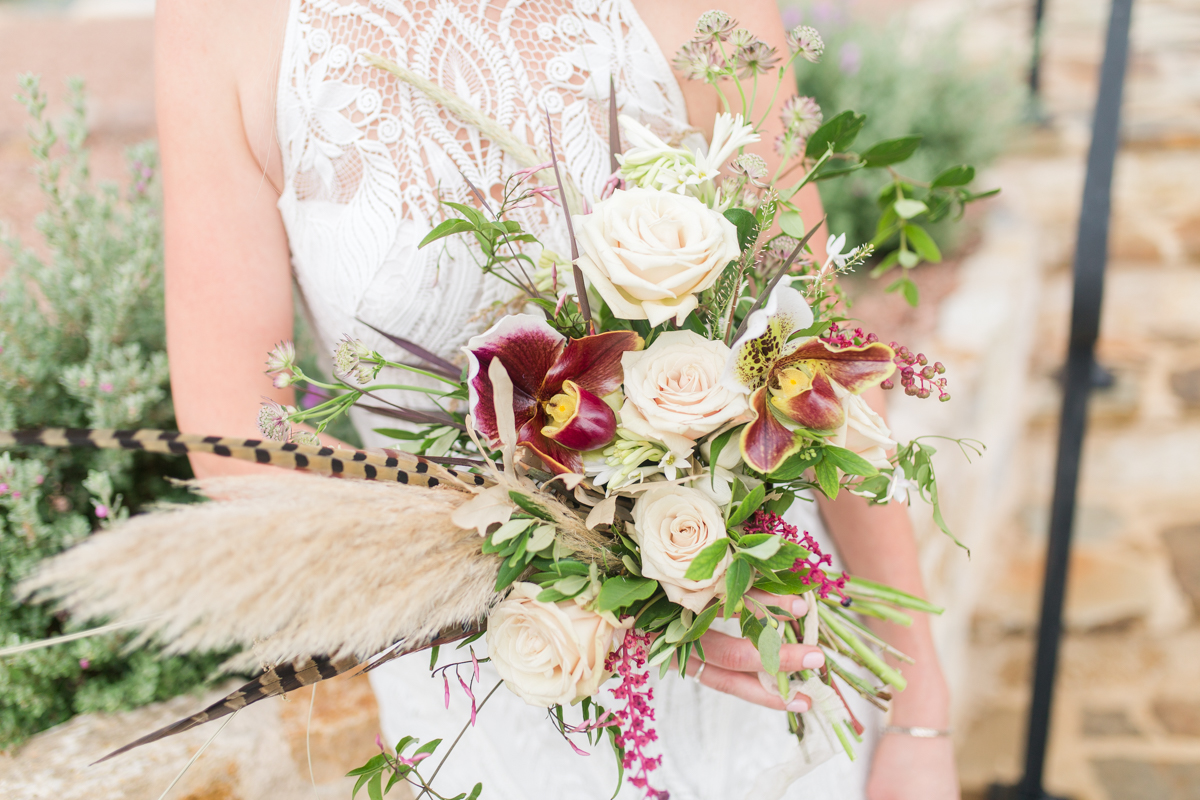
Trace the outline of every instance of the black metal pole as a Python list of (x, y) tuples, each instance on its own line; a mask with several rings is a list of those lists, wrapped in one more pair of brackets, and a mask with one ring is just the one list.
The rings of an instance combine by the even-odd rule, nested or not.
[(1127, 59), (1132, 0), (1113, 0), (1095, 113), (1074, 262), (1074, 294), (1056, 470), (1032, 696), (1029, 718), (1024, 776), (1013, 792), (1022, 800), (1045, 800), (1043, 778), (1062, 623), (1062, 616), (1082, 446), (1085, 434), (1088, 400), (1093, 378), (1107, 255), (1113, 169), (1119, 142), (1120, 113)]
[(1034, 16), (1032, 38), (1032, 52), (1029, 76), (1029, 86), (1032, 100), (1036, 105), (1040, 96), (1041, 60), (1041, 51), (1043, 24), (1045, 9), (1045, 0), (1036, 0), (1034, 11)]

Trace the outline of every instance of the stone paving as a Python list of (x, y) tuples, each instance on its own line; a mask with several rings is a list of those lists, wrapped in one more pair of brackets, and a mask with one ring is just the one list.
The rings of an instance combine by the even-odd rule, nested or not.
[[(1200, 491), (1200, 297), (1200, 4), (1192, 0), (1138, 0), (1114, 197), (1111, 260), (1099, 354), (1115, 383), (1094, 396), (1084, 469), (1047, 779), (1050, 790), (1081, 800), (1196, 800), (1200, 795)], [(951, 608), (936, 629), (956, 692), (955, 726), (966, 796), (978, 799), (990, 782), (1018, 777), (1056, 438), (1058, 387), (1070, 302), (1070, 264), (1108, 3), (1092, 0), (1050, 0), (1045, 34), (1044, 110), (1049, 123), (1015, 138), (1010, 153), (983, 178), (1005, 192), (978, 212), (980, 239), (963, 260), (917, 272), (925, 304), (913, 313), (873, 301), (858, 308), (863, 317), (949, 364), (954, 399), (949, 405), (894, 401), (891, 416), (898, 433), (929, 432), (978, 437), (990, 446), (985, 458), (967, 467), (947, 445), (938, 461), (947, 518), (973, 550), (970, 561), (915, 512), (933, 598)], [(28, 4), (0, 3), (0, 81), (19, 70), (41, 71), (56, 94), (66, 74), (84, 73), (91, 89), (97, 174), (118, 175), (120, 148), (153, 133), (150, 66), (151, 24), (121, 0), (80, 0), (63, 16), (31, 16)], [(18, 753), (0, 758), (0, 796), (44, 796), (15, 790), (40, 781), (54, 797), (155, 798), (209, 734), (156, 745), (121, 768), (132, 783), (117, 781), (118, 774), (77, 768), (105, 745), (200, 705), (192, 697), (128, 715), (80, 718), (45, 734)], [(177, 790), (193, 800), (297, 796), (309, 782), (304, 736), (308, 698), (268, 704), (235, 720)], [(916, 34), (958, 46), (978, 60), (1024, 63), (1031, 3), (1027, 0), (857, 0), (858, 14), (902, 13)], [(377, 722), (362, 680), (317, 700), (311, 745), (319, 796), (348, 796), (336, 775), (368, 756)], [(0, 89), (0, 216), (27, 232), (39, 199), (28, 179), (19, 111)]]

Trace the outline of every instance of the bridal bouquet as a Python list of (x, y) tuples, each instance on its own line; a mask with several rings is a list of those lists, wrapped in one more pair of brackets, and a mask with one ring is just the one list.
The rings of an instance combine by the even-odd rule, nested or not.
[[(723, 91), (741, 79), (776, 76), (776, 94), (791, 64), (821, 57), (822, 39), (809, 27), (792, 30), (786, 58), (719, 12), (708, 12), (676, 65), (721, 92), (723, 106), (707, 149), (670, 144), (612, 108), (613, 173), (601, 197), (582, 199), (551, 154), (543, 161), (518, 142), (508, 152), (521, 163), (500, 200), (477, 193), (478, 206), (447, 202), (447, 217), (425, 237), (422, 248), (454, 235), (469, 238), (484, 270), (523, 294), (488, 331), (469, 340), (457, 364), (390, 335), (414, 363), (396, 363), (349, 337), (338, 346), (332, 383), (305, 375), (288, 343), (271, 352), (269, 366), (277, 386), (305, 387), (322, 399), (305, 409), (264, 404), (259, 420), (264, 442), (138, 432), (16, 434), (14, 441), (210, 452), (393, 485), (367, 491), (356, 481), (277, 481), (253, 491), (251, 481), (203, 488), (224, 501), (135, 519), (57, 561), (28, 587), (63, 598), (76, 613), (134, 619), (178, 648), (243, 642), (272, 669), (222, 703), (138, 742), (152, 740), (367, 662), (370, 668), (400, 654), (431, 648), (431, 670), (449, 686), (452, 672), (471, 699), (474, 722), (480, 661), (470, 645), (481, 637), (506, 689), (544, 709), (565, 738), (609, 739), (632, 783), (654, 798), (653, 713), (647, 672), (680, 673), (705, 657), (701, 638), (718, 619), (733, 620), (761, 655), (763, 683), (786, 703), (800, 693), (812, 699), (808, 711), (779, 713), (814, 764), (841, 748), (851, 755), (863, 729), (843, 698), (851, 690), (882, 708), (905, 681), (883, 656), (905, 659), (864, 624), (867, 617), (907, 624), (909, 611), (938, 613), (928, 602), (877, 583), (837, 572), (812, 536), (786, 520), (791, 505), (852, 492), (875, 503), (927, 500), (943, 529), (929, 444), (897, 441), (862, 394), (899, 385), (910, 397), (949, 399), (943, 365), (850, 325), (838, 279), (874, 257), (872, 243), (846, 250), (844, 237), (828, 236), (825, 259), (815, 260), (809, 245), (822, 223), (806, 224), (793, 200), (807, 184), (869, 168), (890, 172), (876, 245), (899, 242), (873, 269), (902, 268), (893, 290), (914, 295), (906, 270), (941, 256), (921, 221), (939, 219), (973, 200), (971, 167), (953, 167), (923, 184), (894, 170), (918, 148), (919, 137), (903, 137), (852, 150), (864, 118), (848, 110), (826, 121), (810, 97), (785, 103), (778, 170), (744, 149), (760, 141), (765, 120), (748, 119), (756, 97), (727, 98)], [(266, 554), (281, 520), (300, 517), (355, 531), (353, 547), (319, 532), (291, 534), (277, 574), (254, 575), (237, 593), (238, 620), (220, 628), (221, 600), (177, 587), (199, 584), (170, 574), (169, 542), (210, 565), (220, 559), (219, 533), (257, 529)], [(356, 403), (408, 423), (382, 455), (325, 447), (295, 424), (324, 427)], [(353, 773), (374, 798), (404, 780), (439, 798), (421, 769), (440, 744), (406, 738)], [(551, 251), (509, 217), (512, 210), (545, 201), (560, 206), (570, 258)], [(373, 557), (406, 564), (408, 583), (379, 587), (379, 604), (334, 590)], [(429, 403), (419, 410), (391, 405), (384, 390), (415, 387), (375, 382), (384, 368), (423, 375)], [(790, 672), (779, 665), (782, 645), (800, 642), (826, 650), (824, 667)], [(365, 534), (359, 506), (388, 514), (387, 530)], [(374, 62), (438, 99), (436, 87), (394, 64)], [(809, 609), (799, 619), (769, 598), (803, 595)], [(136, 569), (158, 576), (153, 590), (133, 587), (127, 577)], [(489, 132), (488, 123), (447, 99), (448, 109)], [(453, 644), (465, 655), (439, 666), (439, 652)]]

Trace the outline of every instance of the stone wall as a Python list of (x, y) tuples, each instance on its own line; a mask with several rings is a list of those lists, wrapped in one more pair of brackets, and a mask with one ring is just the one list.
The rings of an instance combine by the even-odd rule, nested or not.
[[(1200, 189), (1200, 4), (1167, 0), (1138, 0), (1135, 11), (1120, 155), (1115, 178), (1110, 262), (1098, 356), (1115, 380), (1093, 396), (1080, 491), (1066, 615), (1067, 623), (1047, 770), (1050, 791), (1085, 800), (1192, 799), (1200, 780), (1200, 694), (1194, 682), (1200, 649), (1200, 491), (1200, 315)], [(979, 794), (992, 780), (1014, 780), (1020, 773), (1033, 638), (1038, 608), (1057, 438), (1059, 384), (1070, 312), (1071, 264), (1108, 4), (1091, 0), (1060, 0), (1046, 4), (1043, 124), (1022, 135), (986, 179), (1005, 191), (988, 209), (981, 244), (959, 267), (957, 286), (939, 304), (936, 323), (917, 346), (945, 361), (954, 377), (954, 401), (933, 413), (896, 399), (892, 415), (900, 432), (931, 429), (984, 439), (990, 450), (978, 464), (965, 468), (948, 456), (939, 464), (950, 506), (946, 516), (973, 549), (969, 563), (923, 523), (924, 558), (933, 593), (951, 609), (937, 631), (955, 686), (960, 766), (968, 794)], [(948, 21), (962, 21), (960, 45), (978, 59), (1024, 57), (1032, 3), (991, 0), (955, 3), (930, 1), (905, 4), (907, 18), (931, 37)]]

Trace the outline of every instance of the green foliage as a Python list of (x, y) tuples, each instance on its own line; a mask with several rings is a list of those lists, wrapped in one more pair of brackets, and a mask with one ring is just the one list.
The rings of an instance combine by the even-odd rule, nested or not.
[[(161, 224), (154, 184), (156, 153), (151, 144), (131, 148), (126, 192), (110, 184), (93, 188), (89, 175), (82, 86), (71, 85), (71, 115), (59, 126), (45, 119), (46, 98), (33, 76), (22, 77), (20, 98), (32, 116), (30, 131), (36, 176), (46, 199), (46, 210), (36, 223), (49, 255), (44, 259), (12, 238), (3, 240), (13, 262), (0, 284), (0, 429), (58, 426), (115, 428), (175, 426), (168, 391), (162, 305)], [(86, 537), (92, 529), (162, 499), (186, 500), (186, 494), (165, 479), (189, 477), (187, 461), (148, 454), (105, 451), (18, 449), (0, 455), (0, 648), (52, 637), (78, 628), (43, 605), (17, 603), (12, 589), (45, 558)], [(218, 666), (221, 657), (165, 658), (148, 649), (125, 652), (129, 636), (115, 633), (0, 658), (0, 747), (6, 747), (78, 713), (117, 710), (167, 698), (196, 686)]]
[[(981, 70), (970, 68), (950, 43), (957, 42), (954, 35), (923, 39), (914, 50), (902, 26), (871, 27), (860, 23), (842, 27), (823, 23), (818, 25), (827, 47), (822, 62), (797, 69), (800, 93), (813, 96), (831, 121), (844, 109), (853, 109), (866, 117), (856, 140), (870, 146), (861, 153), (870, 166), (883, 166), (903, 161), (903, 174), (927, 182), (959, 164), (987, 165), (1001, 150), (1018, 119), (1020, 88), (1012, 75), (999, 69)], [(881, 213), (876, 197), (890, 179), (886, 169), (862, 169), (837, 181), (823, 181), (819, 185), (831, 232), (845, 233), (850, 243), (874, 240)], [(928, 227), (943, 251), (952, 249), (961, 230), (944, 218)], [(898, 235), (892, 235), (880, 254), (895, 249)], [(944, 187), (966, 185), (974, 174), (957, 184), (943, 183)]]

